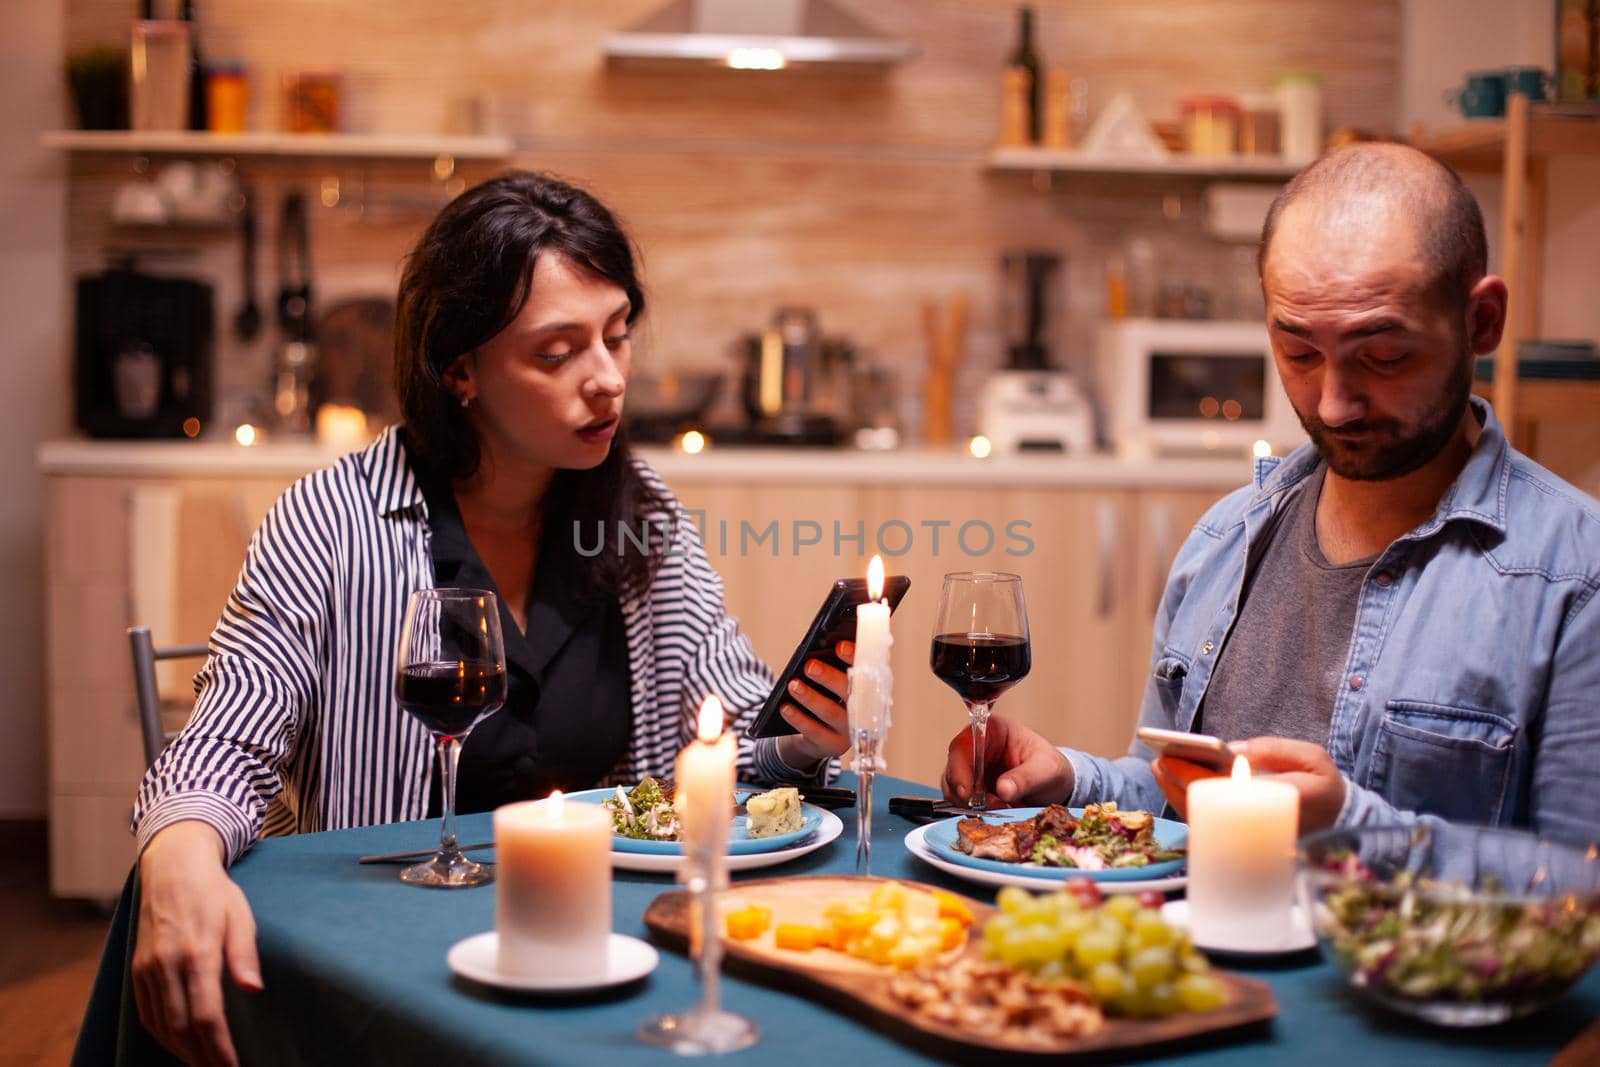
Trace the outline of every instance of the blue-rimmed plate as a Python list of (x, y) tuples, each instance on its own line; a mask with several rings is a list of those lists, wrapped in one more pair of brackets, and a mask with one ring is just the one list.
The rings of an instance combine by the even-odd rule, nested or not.
[[(822, 822), (823, 810), (812, 805), (801, 804), (802, 827), (793, 833), (753, 839), (748, 835), (746, 816), (734, 816), (729, 839), (728, 854), (733, 856), (781, 851), (790, 848), (815, 834)], [(634, 839), (613, 834), (612, 852), (660, 856), (682, 856), (682, 845), (677, 842)], [(581, 791), (569, 795), (568, 799), (579, 802), (598, 804), (615, 794), (615, 787)]]
[[(1175, 875), (1183, 870), (1186, 861), (1180, 859), (1134, 867), (1109, 868), (1096, 870), (1067, 867), (1051, 867), (976, 858), (956, 849), (957, 825), (963, 817), (955, 817), (927, 826), (923, 840), (932, 852), (951, 863), (968, 868), (1000, 874), (1026, 874), (1031, 878), (1065, 881), (1078, 877), (1085, 877), (1098, 882), (1143, 881)], [(1152, 835), (1163, 848), (1182, 848), (1187, 843), (1187, 826), (1180, 822), (1155, 818)], [(1019, 821), (1037, 815), (1043, 808), (1033, 807), (995, 810), (984, 813), (985, 821), (996, 824)], [(1083, 808), (1071, 808), (1074, 817), (1081, 817)]]

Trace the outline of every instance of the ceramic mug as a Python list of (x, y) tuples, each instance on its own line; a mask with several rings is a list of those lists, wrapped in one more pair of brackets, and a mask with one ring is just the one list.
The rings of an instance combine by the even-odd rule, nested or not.
[(1446, 101), (1459, 107), (1466, 118), (1500, 117), (1505, 113), (1506, 79), (1502, 72), (1482, 71), (1469, 74), (1464, 88), (1446, 94)]
[(1547, 99), (1552, 80), (1551, 75), (1544, 68), (1533, 66), (1509, 66), (1504, 70), (1505, 92), (1507, 97), (1514, 93), (1521, 93), (1534, 102), (1542, 102)]

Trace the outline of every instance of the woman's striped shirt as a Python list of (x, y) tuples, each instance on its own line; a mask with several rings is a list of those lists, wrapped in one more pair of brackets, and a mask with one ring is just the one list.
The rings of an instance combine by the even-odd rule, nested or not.
[[(155, 833), (177, 821), (198, 818), (222, 834), (230, 864), (259, 836), (424, 818), (435, 751), (423, 726), (399, 707), (392, 694), (398, 633), (409, 592), (434, 584), (427, 510), (399, 434), (392, 428), (369, 447), (299, 480), (277, 501), (250, 542), (243, 569), (210, 640), (208, 660), (195, 679), (198, 700), (190, 721), (145, 774), (132, 816), (141, 850)], [(746, 742), (741, 735), (772, 687), (774, 678), (724, 609), (722, 580), (710, 565), (690, 518), (648, 465), (635, 457), (636, 470), (668, 507), (648, 517), (652, 530), (674, 529), (675, 539), (646, 588), (628, 588), (619, 599), (628, 640), (633, 726), (629, 749), (606, 783), (671, 774), (674, 757), (693, 734), (698, 707), (714, 691), (729, 710), (729, 728), (741, 732), (740, 774), (768, 781), (805, 779), (778, 759), (775, 741)]]

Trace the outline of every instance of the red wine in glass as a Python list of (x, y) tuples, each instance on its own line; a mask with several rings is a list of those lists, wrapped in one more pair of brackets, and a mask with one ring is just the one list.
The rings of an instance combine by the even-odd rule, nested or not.
[(396, 697), (402, 707), (418, 719), (435, 737), (464, 738), (478, 720), (504, 703), (507, 691), (507, 676), (503, 665), (482, 661), (438, 661), (409, 664), (399, 671), (396, 683)]
[(933, 640), (931, 663), (934, 674), (957, 692), (968, 703), (991, 704), (1030, 672), (1031, 664), (1031, 648), (1028, 638), (1010, 634), (970, 633), (938, 634)]
[(456, 767), (461, 743), (478, 721), (503, 705), (507, 694), (505, 658), (497, 597), (487, 590), (444, 588), (416, 590), (409, 597), (396, 658), (395, 701), (427, 728), (437, 747), (442, 815), (440, 848), (431, 858), (401, 871), (400, 879), (411, 884), (443, 888), (461, 888), (493, 881), (493, 868), (468, 860), (457, 847), (454, 813)]
[(935, 620), (930, 660), (933, 673), (960, 694), (969, 714), (973, 757), (972, 789), (967, 804), (978, 811), (987, 807), (988, 798), (985, 771), (986, 725), (994, 702), (1030, 672), (1031, 648), (1020, 576), (998, 572), (957, 572), (946, 575)]

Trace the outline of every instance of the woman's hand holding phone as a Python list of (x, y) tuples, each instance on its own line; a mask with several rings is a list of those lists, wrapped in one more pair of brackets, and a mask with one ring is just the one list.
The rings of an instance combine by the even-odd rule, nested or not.
[[(778, 738), (779, 755), (792, 769), (801, 770), (844, 753), (850, 746), (848, 715), (845, 703), (848, 687), (847, 673), (817, 658), (806, 660), (804, 671), (805, 678), (790, 681), (780, 712), (784, 720), (799, 733)], [(840, 640), (835, 646), (835, 653), (846, 665), (853, 664), (854, 643)]]

